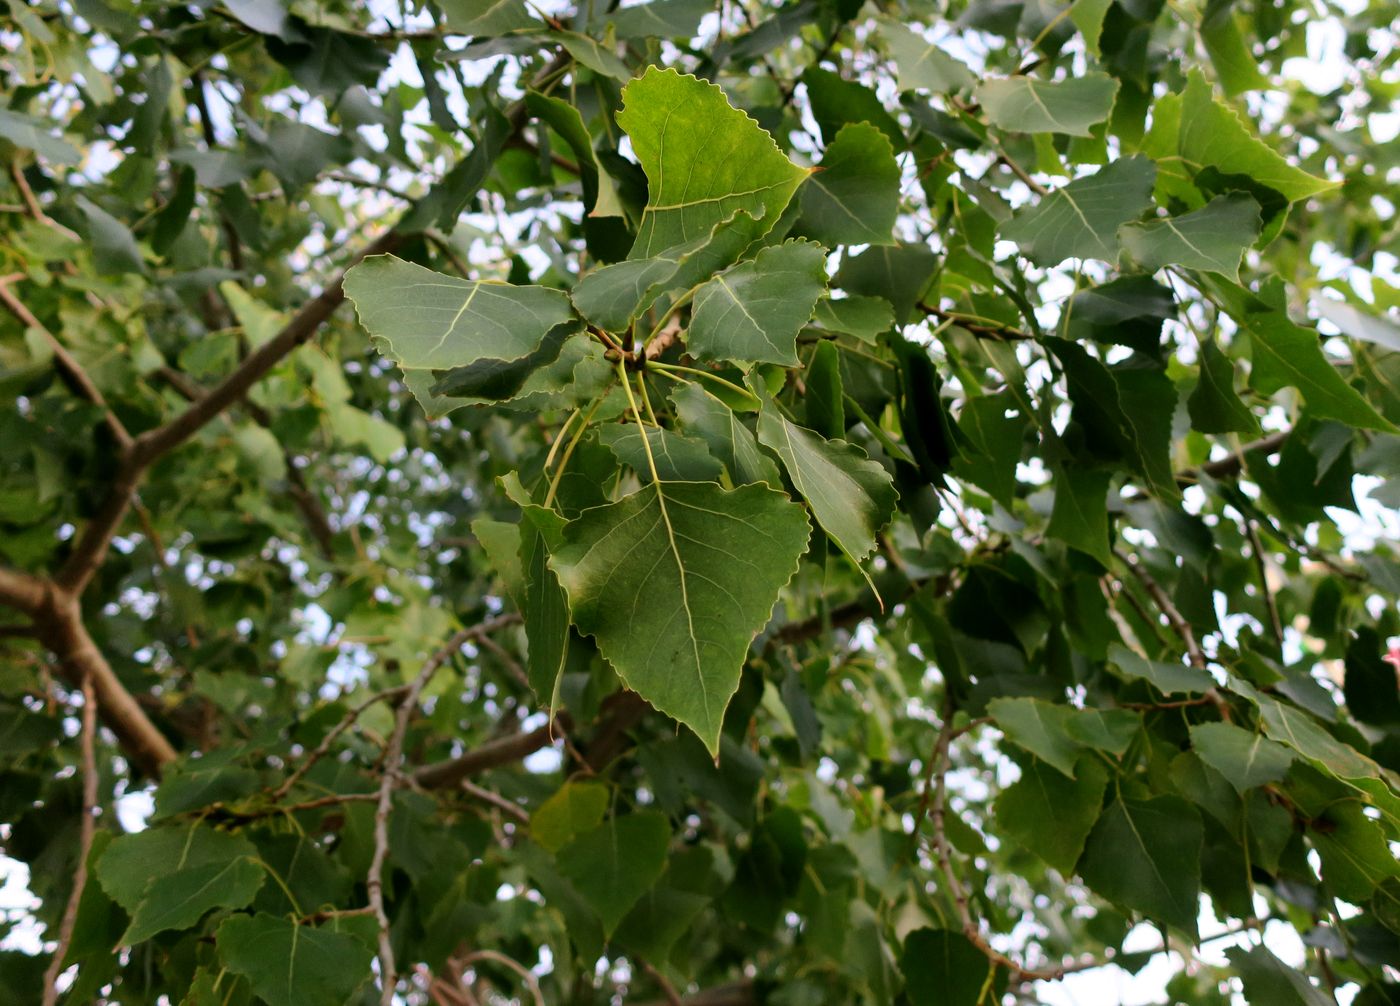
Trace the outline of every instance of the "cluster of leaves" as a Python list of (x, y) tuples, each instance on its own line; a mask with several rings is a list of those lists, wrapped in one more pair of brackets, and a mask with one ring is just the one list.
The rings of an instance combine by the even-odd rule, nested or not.
[[(1321, 11), (1345, 38), (1345, 83), (1325, 96), (1283, 78), (1313, 8), (1116, 0), (969, 2), (666, 0), (548, 12), (514, 0), (448, 0), (387, 15), (352, 4), (237, 0), (213, 8), (86, 1), (10, 5), (0, 148), (7, 170), (0, 283), (0, 525), (0, 847), (27, 866), (37, 905), (0, 954), (0, 987), (13, 1001), (341, 1006), (365, 1002), (899, 1003), (962, 1006), (1035, 1001), (1040, 982), (1174, 954), (1171, 1003), (1400, 1002), (1400, 690), (1385, 642), (1399, 633), (1400, 553), (1383, 535), (1356, 547), (1400, 500), (1400, 292), (1381, 275), (1400, 247), (1393, 202), (1397, 150), (1372, 143), (1373, 113), (1394, 106), (1388, 5)], [(1307, 957), (1285, 965), (1260, 936), (1297, 932)], [(1198, 949), (1221, 935), (1234, 941), (1224, 959)]]

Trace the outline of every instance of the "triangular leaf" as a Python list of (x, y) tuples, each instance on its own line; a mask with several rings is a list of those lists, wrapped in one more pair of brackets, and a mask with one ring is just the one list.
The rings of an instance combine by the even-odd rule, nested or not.
[(271, 1006), (342, 1006), (369, 975), (373, 953), (369, 945), (357, 937), (334, 931), (327, 926), (315, 927), (261, 913), (254, 915), (235, 915), (222, 922), (215, 935), (220, 960), (230, 972), (247, 977), (255, 994)]
[(746, 364), (765, 362), (794, 367), (800, 364), (796, 351), (796, 339), (826, 287), (825, 249), (811, 241), (795, 241), (762, 250), (754, 260), (742, 263), (714, 277), (695, 294), (693, 316), (685, 337), (688, 346), (697, 356)]
[(867, 122), (845, 125), (825, 151), (818, 171), (814, 173), (802, 190), (799, 231), (831, 247), (846, 244), (894, 244), (893, 232), (898, 210), (901, 175), (892, 144), (881, 131)]
[(1106, 120), (1111, 112), (1119, 87), (1118, 81), (1104, 73), (1094, 72), (1058, 82), (1047, 82), (1024, 76), (986, 80), (976, 88), (973, 96), (981, 105), (992, 124), (1004, 130), (1029, 133), (1050, 132), (1087, 137), (1091, 135), (1090, 127)]
[(1201, 209), (1175, 217), (1138, 224), (1127, 224), (1119, 229), (1118, 236), (1126, 253), (1147, 271), (1154, 272), (1170, 264), (1216, 272), (1237, 280), (1239, 267), (1245, 252), (1256, 240), (1262, 227), (1258, 203), (1248, 194), (1231, 193), (1216, 198)]
[(1166, 923), (1194, 936), (1197, 930), (1203, 829), (1198, 812), (1189, 804), (1176, 796), (1163, 796), (1147, 800), (1119, 799), (1110, 804), (1089, 836), (1078, 870), (1091, 889), (1124, 910), (1139, 912), (1151, 920)]
[(804, 513), (781, 494), (758, 484), (727, 491), (712, 483), (652, 483), (617, 502), (587, 510), (566, 529), (566, 545), (550, 558), (570, 599), (576, 626), (592, 636), (625, 683), (657, 708), (692, 728), (714, 755), (718, 753), (724, 711), (737, 686), (748, 645), (769, 618), (779, 592), (794, 573), (810, 532)]
[(1042, 197), (1038, 204), (1018, 211), (1000, 230), (1000, 236), (1017, 243), (1027, 257), (1040, 266), (1054, 266), (1068, 258), (1095, 258), (1112, 263), (1118, 259), (1119, 247), (1117, 233), (1120, 226), (1139, 217), (1151, 206), (1155, 171), (1154, 163), (1140, 154), (1114, 161), (1093, 175), (1078, 179)]
[(592, 830), (576, 838), (560, 850), (557, 857), (560, 871), (597, 912), (605, 935), (609, 937), (631, 908), (665, 871), (667, 850), (671, 832), (666, 816), (652, 810), (611, 818)]

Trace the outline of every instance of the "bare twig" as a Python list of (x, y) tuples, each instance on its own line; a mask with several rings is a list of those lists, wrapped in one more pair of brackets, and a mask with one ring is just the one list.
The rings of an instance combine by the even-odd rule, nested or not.
[(1033, 339), (1029, 333), (1011, 326), (994, 322), (993, 320), (960, 314), (929, 305), (921, 303), (917, 306), (926, 314), (944, 321), (948, 321), (978, 336), (999, 341), (1021, 341)]
[(322, 739), (315, 749), (310, 752), (301, 763), (278, 787), (272, 794), (273, 801), (279, 801), (285, 797), (318, 761), (326, 755), (336, 740), (357, 721), (366, 710), (378, 702), (390, 699), (402, 693), (411, 686), (399, 685), (375, 693), (354, 706), (342, 718)]
[(55, 1006), (58, 996), (57, 980), (63, 971), (63, 963), (70, 947), (87, 876), (87, 863), (93, 840), (98, 799), (98, 777), (95, 752), (98, 706), (96, 692), (89, 674), (82, 681), (83, 706), (81, 717), (80, 749), (82, 780), (82, 814), (77, 862), (71, 892), (58, 928), (57, 943), (43, 979), (42, 1006)]
[(1176, 475), (1177, 484), (1183, 487), (1196, 484), (1203, 475), (1216, 479), (1228, 478), (1237, 475), (1243, 470), (1246, 456), (1255, 452), (1263, 452), (1267, 454), (1277, 453), (1285, 444), (1292, 432), (1291, 428), (1286, 430), (1280, 431), (1243, 445), (1236, 451), (1227, 457), (1205, 463), (1198, 468), (1184, 470)]
[(669, 1006), (683, 1006), (683, 1001), (671, 982), (659, 971), (646, 960), (638, 957), (634, 960), (646, 974), (657, 984)]
[(545, 1001), (537, 977), (529, 970), (509, 956), (493, 950), (483, 949), (471, 952), (460, 959), (461, 966), (467, 967), (478, 961), (489, 961), (505, 967), (518, 975), (530, 993), (536, 1006), (545, 1006)]
[(528, 825), (530, 820), (529, 814), (517, 804), (500, 795), (464, 779), (459, 784), (461, 789), (470, 796), (487, 803), (511, 817), (520, 823)]

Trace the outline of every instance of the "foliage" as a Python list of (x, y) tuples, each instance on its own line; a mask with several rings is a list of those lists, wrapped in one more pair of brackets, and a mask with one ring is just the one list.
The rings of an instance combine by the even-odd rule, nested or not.
[[(1400, 149), (1377, 133), (1396, 100), (1391, 5), (921, 0), (657, 0), (556, 10), (509, 0), (386, 5), (229, 0), (223, 6), (40, 0), (7, 8), (0, 210), (0, 424), (0, 847), (26, 866), (45, 946), (31, 954), (19, 919), (0, 957), (6, 1001), (145, 1004), (545, 1002), (1031, 1004), (1046, 980), (1170, 955), (1174, 1004), (1400, 1001), (1400, 699), (1395, 652), (1400, 566), (1388, 510), (1400, 502), (1400, 364), (1394, 192)], [(1343, 41), (1331, 92), (1289, 68), (1307, 50), (1315, 20)], [(1301, 969), (1259, 938), (1265, 926), (1303, 938)]]

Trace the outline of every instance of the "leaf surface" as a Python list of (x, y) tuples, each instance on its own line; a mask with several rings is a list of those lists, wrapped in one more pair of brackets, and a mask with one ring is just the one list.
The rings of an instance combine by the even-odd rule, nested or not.
[(736, 688), (749, 643), (768, 620), (780, 589), (789, 581), (807, 544), (810, 529), (801, 508), (766, 486), (750, 485), (729, 492), (712, 483), (663, 482), (650, 484), (617, 502), (587, 510), (565, 530), (566, 544), (550, 558), (568, 595), (578, 629), (597, 638), (599, 648), (626, 684), (659, 709), (690, 727), (716, 755), (725, 709)]
[(1024, 133), (1051, 132), (1086, 137), (1091, 135), (1090, 127), (1107, 119), (1112, 109), (1119, 87), (1118, 81), (1104, 73), (1090, 73), (1059, 82), (1047, 82), (1024, 76), (986, 80), (974, 91), (974, 97), (981, 105), (992, 124), (1002, 129)]
[(754, 260), (742, 263), (714, 277), (695, 294), (693, 315), (685, 337), (688, 346), (698, 357), (747, 364), (764, 362), (797, 367), (796, 339), (825, 289), (825, 249), (810, 241), (795, 241), (762, 250)]
[(1118, 799), (1108, 806), (1088, 838), (1078, 870), (1087, 884), (1097, 893), (1125, 910), (1138, 912), (1149, 919), (1172, 925), (1193, 936), (1196, 932), (1201, 869), (1202, 825), (1197, 810), (1177, 796), (1162, 796), (1146, 800)]
[(1154, 163), (1140, 154), (1112, 162), (1091, 176), (1078, 179), (1044, 196), (1035, 206), (1020, 210), (1000, 229), (1000, 236), (1017, 243), (1028, 258), (1040, 266), (1052, 267), (1069, 258), (1092, 258), (1115, 263), (1119, 253), (1118, 228), (1139, 217), (1151, 206), (1155, 171)]
[(356, 937), (321, 926), (300, 925), (291, 920), (260, 913), (255, 915), (233, 915), (220, 925), (215, 935), (219, 957), (229, 971), (248, 979), (254, 992), (269, 1006), (342, 1006), (369, 975), (373, 953), (368, 944)]

